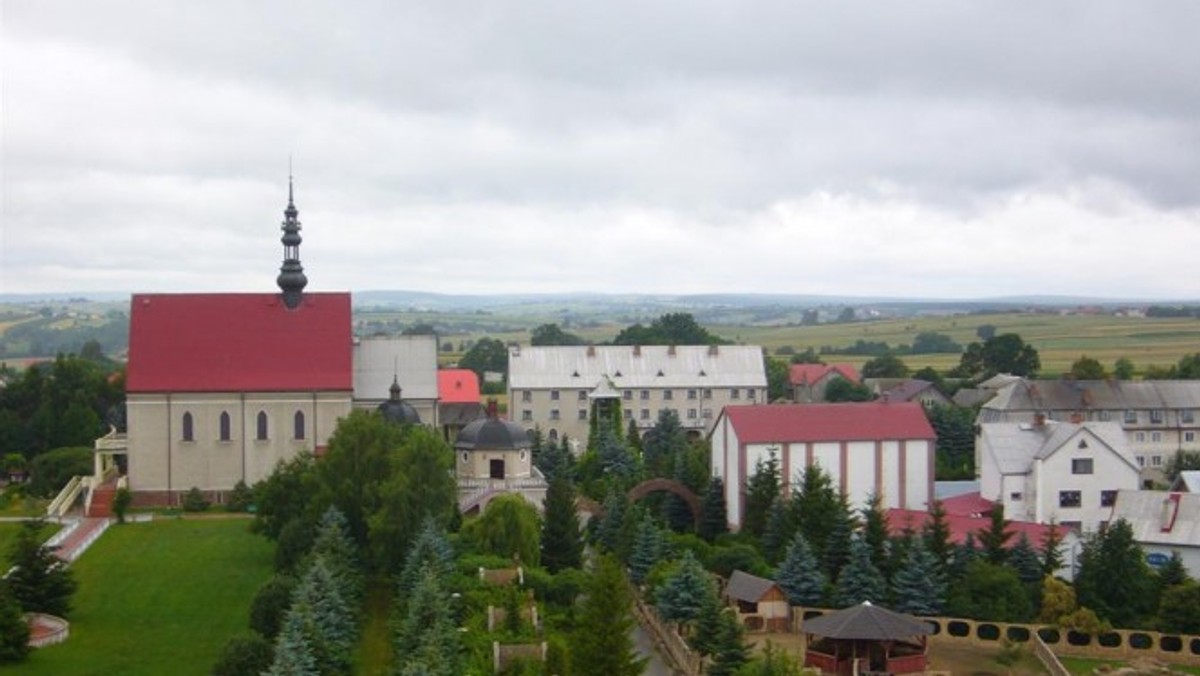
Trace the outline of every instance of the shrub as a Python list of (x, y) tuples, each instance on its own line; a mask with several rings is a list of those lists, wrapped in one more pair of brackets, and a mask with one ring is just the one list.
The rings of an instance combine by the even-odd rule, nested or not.
[(270, 668), (274, 658), (274, 648), (267, 640), (257, 634), (233, 637), (227, 642), (223, 651), (212, 671), (213, 676), (257, 676)]
[(248, 487), (244, 481), (239, 480), (230, 493), (226, 502), (226, 509), (230, 512), (248, 512), (253, 502), (253, 491)]
[(207, 510), (210, 504), (198, 487), (192, 487), (185, 495), (182, 501), (181, 507), (186, 512), (202, 512)]
[(85, 447), (66, 447), (51, 450), (35, 457), (30, 464), (30, 494), (39, 497), (51, 497), (60, 491), (74, 475), (91, 475), (93, 471), (93, 449)]
[(252, 602), (250, 612), (250, 628), (267, 639), (275, 639), (282, 625), (283, 618), (290, 606), (292, 595), (297, 583), (296, 579), (287, 575), (276, 574), (259, 588)]
[(132, 500), (132, 494), (128, 488), (121, 488), (116, 491), (112, 507), (113, 512), (121, 524), (125, 523), (125, 517)]

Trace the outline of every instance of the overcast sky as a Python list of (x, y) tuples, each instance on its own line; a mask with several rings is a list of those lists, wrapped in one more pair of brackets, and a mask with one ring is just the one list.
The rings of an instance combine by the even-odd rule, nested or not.
[(711, 1), (339, 2), (0, 0), (2, 100), (0, 292), (131, 291), (272, 291), (282, 252), (279, 237), (291, 156), (304, 239), (300, 254), (313, 290), (407, 289), (440, 292), (751, 292), (956, 298), (1043, 294), (1200, 299), (1200, 2), (799, 2)]

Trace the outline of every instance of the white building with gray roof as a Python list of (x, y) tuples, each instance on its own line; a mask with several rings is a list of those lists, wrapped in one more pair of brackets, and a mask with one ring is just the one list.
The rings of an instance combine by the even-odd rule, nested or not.
[(510, 418), (529, 429), (539, 427), (549, 440), (563, 437), (586, 442), (595, 402), (606, 401), (621, 407), (623, 417), (644, 431), (653, 426), (661, 409), (675, 410), (684, 428), (701, 435), (709, 430), (724, 405), (767, 402), (767, 385), (762, 349), (756, 346), (510, 346), (508, 390)]
[(1110, 515), (1110, 520), (1123, 519), (1130, 524), (1134, 539), (1146, 553), (1148, 562), (1155, 568), (1163, 566), (1173, 553), (1178, 553), (1192, 578), (1200, 578), (1200, 494), (1156, 491), (1131, 491), (1121, 490)]
[(1121, 427), (1113, 422), (1091, 422), (1075, 423), (1041, 420), (1033, 423), (987, 423), (982, 425), (976, 441), (977, 466), (982, 497), (1003, 504), (1006, 516), (1013, 520), (1060, 524), (1092, 532), (1109, 518), (1119, 490), (1137, 490), (1139, 483), (1139, 470)]

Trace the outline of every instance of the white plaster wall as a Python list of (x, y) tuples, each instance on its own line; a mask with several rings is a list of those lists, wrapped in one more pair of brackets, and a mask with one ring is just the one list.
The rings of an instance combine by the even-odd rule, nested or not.
[(847, 465), (846, 492), (853, 508), (859, 508), (865, 506), (868, 498), (875, 490), (875, 442), (852, 442), (847, 445)]
[[(1111, 507), (1100, 507), (1101, 490), (1137, 490), (1139, 486), (1139, 471), (1128, 464), (1088, 432), (1082, 431), (1070, 439), (1064, 446), (1039, 463), (1035, 463), (1035, 470), (1042, 473), (1041, 481), (1044, 491), (1038, 498), (1042, 507), (1042, 514), (1045, 521), (1079, 521), (1085, 531), (1094, 531), (1100, 522), (1108, 519), (1111, 513)], [(1077, 508), (1063, 508), (1059, 506), (1059, 491), (1079, 490), (1081, 494), (1081, 505)], [(1072, 461), (1076, 458), (1093, 458), (1093, 474), (1072, 474)], [(1080, 439), (1087, 439), (1088, 448), (1080, 450), (1077, 446)]]
[(900, 501), (899, 453), (900, 443), (894, 440), (889, 440), (882, 443), (883, 488), (884, 498), (884, 505), (888, 508), (901, 508)]
[(833, 486), (836, 491), (841, 485), (840, 450), (840, 443), (813, 443), (813, 461), (830, 477)]
[(924, 440), (908, 440), (904, 442), (906, 451), (906, 501), (904, 508), (908, 509), (921, 510), (927, 509), (932, 490), (930, 483), (930, 463), (933, 451), (931, 442)]

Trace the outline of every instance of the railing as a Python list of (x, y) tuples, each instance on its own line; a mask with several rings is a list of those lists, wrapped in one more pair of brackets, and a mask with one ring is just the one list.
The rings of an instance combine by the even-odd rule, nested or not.
[(97, 540), (107, 530), (112, 520), (106, 519), (101, 522), (88, 534), (86, 538), (77, 544), (71, 551), (67, 552), (64, 559), (68, 564), (73, 562)]
[(51, 518), (60, 518), (68, 512), (78, 497), (81, 491), (85, 486), (85, 481), (90, 477), (80, 476), (74, 476), (68, 482), (47, 508), (47, 516)]
[(701, 656), (692, 651), (680, 634), (661, 620), (655, 610), (644, 603), (634, 589), (634, 606), (637, 620), (661, 649), (660, 654), (666, 657), (675, 671), (686, 676), (699, 676), (702, 672)]
[(1070, 672), (1065, 667), (1054, 653), (1049, 648), (1038, 633), (1034, 632), (1032, 635), (1033, 639), (1033, 651), (1035, 655), (1042, 663), (1052, 676), (1070, 676)]

